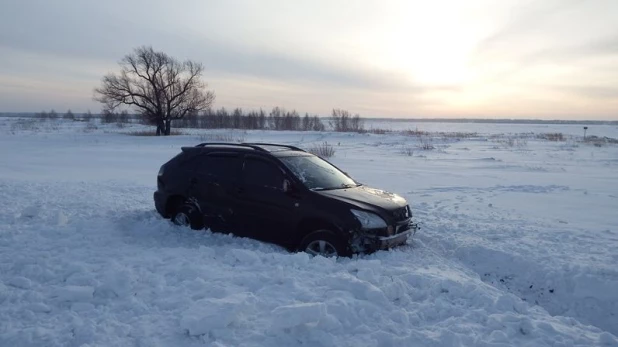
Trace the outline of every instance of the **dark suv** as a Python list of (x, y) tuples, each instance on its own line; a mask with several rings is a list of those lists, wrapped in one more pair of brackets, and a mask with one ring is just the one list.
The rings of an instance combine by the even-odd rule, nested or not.
[(230, 232), (236, 235), (249, 237), (286, 246), (292, 250), (299, 250), (326, 256), (347, 256), (353, 253), (374, 251), (404, 244), (409, 236), (417, 231), (417, 226), (412, 221), (412, 213), (405, 199), (397, 195), (362, 185), (325, 160), (296, 147), (276, 144), (254, 143), (237, 144), (221, 143), (205, 143), (192, 147), (183, 147), (182, 152), (161, 167), (157, 180), (158, 189), (154, 194), (155, 207), (163, 217), (171, 219), (175, 224), (189, 226), (195, 229), (209, 228), (213, 231)]

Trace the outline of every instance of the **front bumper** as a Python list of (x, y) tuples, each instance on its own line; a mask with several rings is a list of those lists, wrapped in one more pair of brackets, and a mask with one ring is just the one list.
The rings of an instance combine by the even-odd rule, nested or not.
[(350, 246), (354, 252), (373, 252), (379, 250), (384, 250), (405, 244), (409, 237), (413, 237), (420, 228), (417, 223), (414, 222), (410, 219), (399, 223), (393, 227), (393, 234), (386, 236), (377, 236), (380, 235), (385, 235), (385, 229), (367, 230), (362, 230), (356, 233), (354, 237), (351, 240)]
[(418, 224), (413, 222), (411, 219), (402, 224), (395, 227), (396, 232), (394, 235), (386, 236), (381, 236), (377, 237), (379, 244), (379, 249), (387, 249), (404, 244), (405, 244), (408, 238), (414, 236), (419, 228)]
[(398, 234), (386, 237), (378, 237), (379, 242), (378, 249), (388, 249), (397, 246), (405, 244), (410, 235), (414, 235), (413, 231), (409, 230)]

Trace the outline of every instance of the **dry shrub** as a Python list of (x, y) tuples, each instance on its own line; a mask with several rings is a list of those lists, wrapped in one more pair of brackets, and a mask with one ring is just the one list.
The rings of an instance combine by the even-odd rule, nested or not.
[(432, 142), (431, 138), (427, 137), (421, 137), (420, 140), (420, 142), (418, 146), (418, 149), (425, 150), (434, 150), (435, 148), (435, 147), (432, 143)]
[(12, 123), (10, 129), (10, 133), (14, 134), (21, 131), (31, 131), (36, 132), (40, 131), (40, 127), (38, 119), (34, 118), (29, 118), (27, 119), (19, 119)]
[(527, 140), (523, 138), (519, 138), (510, 136), (508, 137), (503, 138), (499, 138), (495, 141), (503, 147), (508, 148), (522, 148), (527, 146)]
[(565, 138), (563, 134), (561, 133), (540, 133), (542, 134), (537, 134), (537, 138), (556, 142), (561, 141), (565, 141)]
[(199, 138), (201, 142), (222, 142), (237, 143), (241, 143), (245, 141), (246, 132), (229, 132), (225, 133), (208, 133), (200, 135)]
[(333, 146), (329, 144), (326, 141), (321, 144), (314, 145), (308, 149), (308, 152), (323, 158), (329, 158), (335, 155), (335, 150)]
[(612, 144), (618, 144), (618, 139), (607, 137), (600, 137), (592, 135), (593, 136), (587, 136), (584, 141), (587, 144), (591, 144), (595, 146), (596, 147), (601, 147), (605, 145)]
[(458, 140), (462, 139), (466, 139), (479, 136), (478, 135), (478, 133), (472, 132), (440, 132), (439, 134), (442, 138), (449, 139), (458, 139)]
[(385, 134), (393, 132), (391, 131), (393, 130), (378, 128), (373, 128), (367, 131), (369, 132), (369, 133), (381, 135)]
[(406, 146), (402, 148), (401, 153), (407, 156), (413, 156), (414, 152), (414, 148), (409, 146)]
[(425, 131), (421, 131), (417, 129), (413, 130), (409, 129), (405, 131), (404, 130), (404, 135), (413, 136), (425, 136), (429, 135), (429, 132)]
[(55, 132), (60, 130), (60, 124), (55, 120), (49, 120), (42, 118), (21, 118), (10, 123), (9, 133), (16, 134), (29, 131), (34, 133), (45, 132)]
[[(131, 136), (157, 136), (156, 134), (156, 130), (137, 130), (135, 131), (124, 133)], [(187, 135), (180, 130), (176, 130), (172, 129), (169, 136), (170, 136)]]
[(92, 122), (88, 121), (88, 122), (84, 128), (83, 131), (86, 132), (90, 132), (94, 131), (98, 129), (97, 125)]

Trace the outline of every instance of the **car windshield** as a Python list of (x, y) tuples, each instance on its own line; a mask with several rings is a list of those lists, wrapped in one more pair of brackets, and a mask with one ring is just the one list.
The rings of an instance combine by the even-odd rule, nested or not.
[(354, 187), (360, 185), (335, 167), (324, 160), (316, 156), (293, 156), (289, 157), (282, 157), (281, 160), (308, 189), (315, 190), (325, 190), (347, 188)]

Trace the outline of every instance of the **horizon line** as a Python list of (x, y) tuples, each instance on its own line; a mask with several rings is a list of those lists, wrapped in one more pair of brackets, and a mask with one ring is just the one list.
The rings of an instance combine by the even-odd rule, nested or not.
[[(468, 121), (475, 122), (515, 122), (520, 123), (531, 122), (540, 123), (538, 122), (549, 123), (555, 122), (566, 123), (571, 123), (575, 124), (588, 122), (593, 123), (601, 123), (618, 124), (618, 118), (614, 119), (564, 119), (554, 118), (550, 119), (530, 118), (511, 118), (507, 117), (501, 118), (465, 117), (461, 118), (445, 117), (387, 117), (365, 116), (361, 116), (361, 119), (368, 120), (381, 120), (404, 121), (412, 121), (429, 122), (434, 121), (441, 122), (464, 122)], [(40, 112), (7, 112), (1, 111), (0, 116), (10, 117), (13, 116), (27, 115), (31, 116)], [(316, 115), (321, 118), (331, 118), (331, 116), (325, 116), (314, 114), (310, 115), (312, 116)], [(90, 113), (94, 116), (99, 116), (103, 113)], [(77, 115), (86, 113), (84, 112), (72, 112)], [(64, 112), (57, 112), (60, 117)], [(131, 115), (139, 115), (136, 113), (128, 113)], [(299, 117), (303, 117), (300, 113)]]

